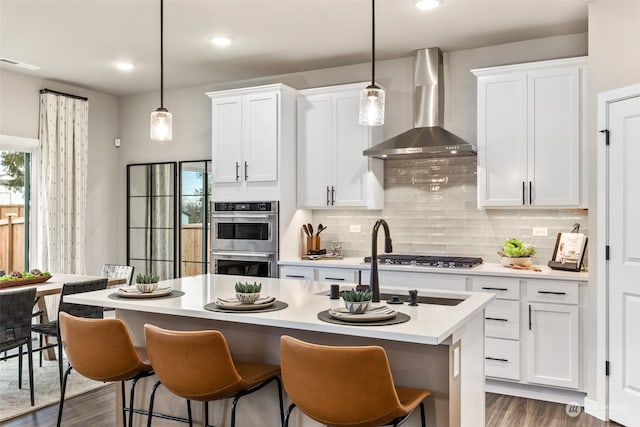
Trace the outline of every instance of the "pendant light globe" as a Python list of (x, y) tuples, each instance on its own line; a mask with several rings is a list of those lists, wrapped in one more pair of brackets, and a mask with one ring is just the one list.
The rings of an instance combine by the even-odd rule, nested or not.
[(150, 114), (150, 136), (151, 140), (160, 141), (172, 141), (172, 116), (163, 104), (163, 83), (164, 79), (163, 54), (163, 6), (164, 0), (160, 0), (160, 76), (160, 107)]
[(372, 0), (372, 43), (371, 58), (372, 75), (371, 84), (361, 91), (360, 95), (359, 110), (359, 124), (370, 126), (379, 126), (384, 124), (385, 102), (385, 91), (375, 83), (375, 0)]

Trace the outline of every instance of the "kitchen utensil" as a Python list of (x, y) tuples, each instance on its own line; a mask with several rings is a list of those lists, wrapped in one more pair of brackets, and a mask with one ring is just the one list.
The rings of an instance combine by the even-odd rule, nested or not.
[(320, 223), (318, 227), (318, 229), (316, 233), (316, 236), (318, 236), (321, 232), (323, 229), (323, 225)]
[(302, 226), (305, 233), (309, 238), (310, 236), (309, 231), (307, 226), (308, 225), (304, 224)]
[(309, 232), (309, 236), (313, 236), (314, 232), (313, 234), (313, 228), (312, 224), (308, 223), (307, 226)]

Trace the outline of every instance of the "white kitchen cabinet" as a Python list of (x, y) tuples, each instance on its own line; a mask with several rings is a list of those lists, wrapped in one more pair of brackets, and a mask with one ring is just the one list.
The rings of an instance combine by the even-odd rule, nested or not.
[(357, 270), (340, 268), (335, 268), (321, 267), (316, 269), (316, 280), (321, 281), (326, 281), (338, 283), (348, 283), (353, 284), (357, 282), (358, 274)]
[(544, 281), (529, 281), (527, 288), (528, 315), (527, 340), (527, 382), (576, 389), (580, 387), (580, 330), (579, 307), (579, 287), (577, 283), (565, 282), (548, 283)]
[(581, 58), (557, 60), (473, 70), (477, 77), (478, 165), (478, 207), (586, 207), (585, 181), (582, 169), (582, 99), (585, 59)]
[(383, 165), (381, 160), (363, 156), (362, 152), (374, 144), (380, 141), (381, 131), (380, 127), (361, 126), (358, 122), (359, 98), (360, 92), (367, 84), (363, 83), (310, 89), (302, 91), (298, 100), (297, 181), (297, 204), (299, 208), (333, 208), (360, 207), (378, 209), (383, 208)]
[(579, 326), (579, 312), (578, 307), (558, 304), (529, 303), (529, 315), (530, 319), (527, 342), (527, 382), (532, 383), (578, 389), (580, 385)]
[[(276, 84), (264, 86), (207, 93), (212, 102), (212, 147), (213, 165), (212, 178), (218, 200), (280, 200), (280, 184), (295, 176), (294, 158), (295, 146), (295, 105), (297, 92), (284, 85)], [(283, 168), (288, 168), (292, 172), (281, 174)], [(294, 188), (289, 184), (283, 184), (287, 187)]]

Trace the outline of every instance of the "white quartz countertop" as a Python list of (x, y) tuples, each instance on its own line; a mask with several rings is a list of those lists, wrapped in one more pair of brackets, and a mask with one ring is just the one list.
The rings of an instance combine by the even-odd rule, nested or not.
[[(505, 267), (497, 263), (485, 263), (472, 268), (448, 268), (379, 264), (379, 270), (449, 274), (472, 276), (490, 276), (513, 277), (528, 279), (540, 279), (578, 281), (586, 282), (588, 279), (588, 273), (584, 272), (575, 272), (559, 270), (554, 270), (545, 265), (535, 265), (543, 271), (538, 272), (529, 270), (517, 270)], [(363, 262), (363, 258), (359, 257), (350, 257), (339, 260), (322, 259), (316, 260), (302, 260), (298, 259), (288, 260), (280, 260), (278, 265), (285, 266), (300, 266), (309, 267), (332, 268), (370, 269), (370, 265)]]
[[(342, 300), (330, 300), (328, 296), (317, 294), (328, 290), (328, 284), (305, 280), (248, 277), (221, 275), (202, 275), (171, 280), (161, 281), (160, 286), (171, 286), (174, 290), (184, 292), (183, 296), (138, 299), (134, 298), (124, 298), (114, 295), (115, 289), (110, 289), (66, 296), (65, 301), (73, 303), (96, 305), (118, 309), (259, 325), (374, 338), (406, 342), (436, 345), (445, 342), (452, 334), (480, 312), (495, 298), (491, 293), (436, 291), (420, 291), (418, 295), (465, 299), (456, 306), (421, 304), (415, 308), (405, 304), (391, 306), (396, 310), (407, 314), (412, 318), (406, 323), (382, 326), (369, 326), (334, 324), (319, 320), (317, 314), (332, 307), (343, 307)], [(220, 297), (231, 297), (235, 296), (234, 285), (236, 281), (257, 281), (262, 283), (262, 296), (272, 296), (288, 304), (287, 308), (278, 311), (264, 312), (220, 312), (205, 310), (204, 306)], [(382, 286), (381, 293), (386, 290)]]

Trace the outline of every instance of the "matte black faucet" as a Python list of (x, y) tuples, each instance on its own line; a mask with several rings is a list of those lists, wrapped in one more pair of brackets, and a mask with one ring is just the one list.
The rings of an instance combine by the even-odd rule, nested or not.
[(371, 268), (370, 281), (370, 286), (372, 294), (372, 302), (380, 302), (379, 280), (378, 275), (377, 248), (377, 239), (378, 231), (381, 225), (383, 226), (385, 234), (385, 253), (392, 253), (392, 242), (387, 222), (380, 218), (373, 227), (372, 232)]

